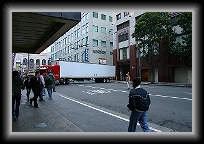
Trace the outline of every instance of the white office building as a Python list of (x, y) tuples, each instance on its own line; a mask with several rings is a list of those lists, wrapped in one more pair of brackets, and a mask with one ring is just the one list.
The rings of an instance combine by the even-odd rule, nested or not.
[(113, 22), (112, 12), (81, 12), (82, 17), (81, 21), (67, 32), (51, 45), (49, 47), (51, 51), (51, 60), (57, 60), (70, 61), (79, 62), (98, 63), (102, 64), (113, 65), (113, 29), (112, 20)]

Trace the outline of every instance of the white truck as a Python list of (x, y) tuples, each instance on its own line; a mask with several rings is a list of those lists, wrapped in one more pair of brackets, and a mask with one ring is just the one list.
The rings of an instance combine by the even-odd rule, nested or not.
[(96, 83), (101, 82), (109, 82), (110, 80), (115, 78), (115, 66), (111, 65), (107, 65), (88, 63), (75, 62), (61, 61), (53, 61), (52, 60), (51, 65), (40, 65), (38, 69), (44, 71), (44, 74), (48, 72), (48, 71), (52, 71), (56, 79), (56, 84), (67, 84), (71, 82), (69, 81), (84, 81), (85, 79), (90, 80), (94, 80)]

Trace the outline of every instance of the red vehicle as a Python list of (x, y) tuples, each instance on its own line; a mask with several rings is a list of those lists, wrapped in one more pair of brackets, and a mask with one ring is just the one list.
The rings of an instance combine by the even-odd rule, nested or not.
[(60, 66), (58, 65), (40, 65), (38, 69), (39, 71), (43, 71), (43, 74), (41, 75), (45, 76), (45, 74), (47, 74), (50, 70), (52, 72), (55, 77), (55, 83), (58, 84), (60, 83)]

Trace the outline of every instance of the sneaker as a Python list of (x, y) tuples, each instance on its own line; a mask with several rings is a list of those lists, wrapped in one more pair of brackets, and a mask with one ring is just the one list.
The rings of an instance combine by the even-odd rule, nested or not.
[(34, 108), (39, 108), (39, 106), (34, 106)]
[(48, 98), (51, 100), (52, 98), (53, 97)]
[(43, 99), (39, 99), (39, 101), (46, 101)]
[(57, 92), (55, 90), (52, 92)]

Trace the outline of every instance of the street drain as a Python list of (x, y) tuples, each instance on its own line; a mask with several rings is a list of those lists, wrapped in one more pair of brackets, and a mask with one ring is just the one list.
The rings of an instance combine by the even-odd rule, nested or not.
[(35, 124), (36, 129), (37, 128), (41, 127), (45, 127), (48, 126), (44, 123), (38, 123), (40, 124)]

